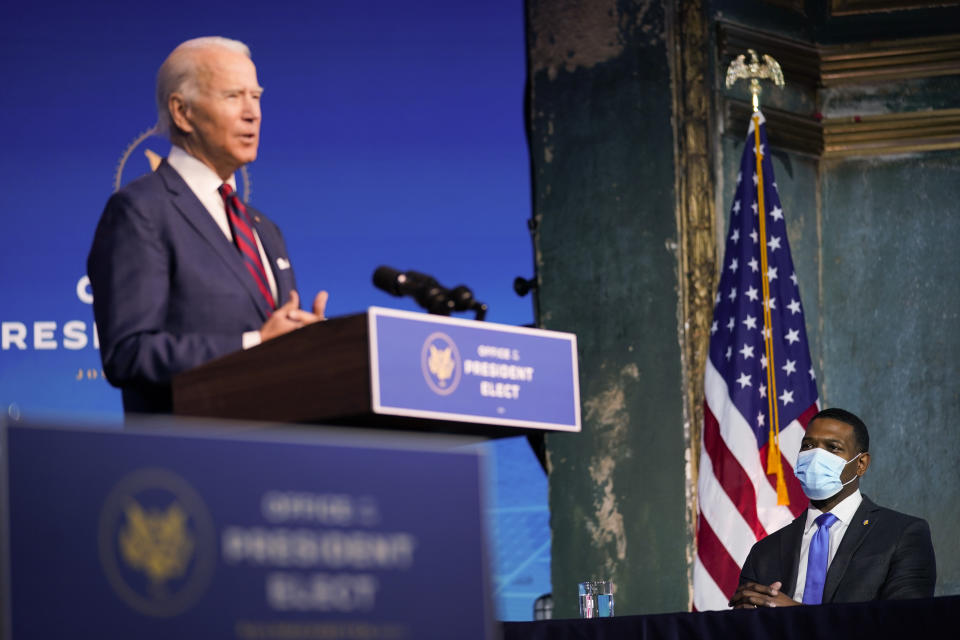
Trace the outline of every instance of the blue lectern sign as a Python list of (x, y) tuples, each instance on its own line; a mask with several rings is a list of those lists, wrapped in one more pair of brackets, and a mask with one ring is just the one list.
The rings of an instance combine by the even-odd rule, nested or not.
[(581, 431), (576, 336), (572, 334), (465, 320), (373, 307), (368, 311), (370, 345), (372, 401), (374, 413), (472, 422), (476, 423), (566, 431)]
[(486, 640), (492, 633), (482, 539), (479, 490), (480, 458), (474, 451), (440, 449), (419, 437), (391, 446), (378, 439), (323, 432), (276, 432), (265, 429), (241, 438), (169, 424), (161, 431), (100, 431), (12, 425), (3, 432), (5, 635), (16, 640), (32, 638), (378, 639), (471, 638)]

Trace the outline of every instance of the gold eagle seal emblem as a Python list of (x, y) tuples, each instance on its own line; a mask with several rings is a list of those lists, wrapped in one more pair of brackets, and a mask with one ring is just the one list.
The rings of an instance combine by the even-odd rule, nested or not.
[(119, 543), (120, 555), (129, 567), (143, 572), (150, 581), (152, 590), (160, 590), (168, 580), (184, 575), (193, 556), (195, 537), (188, 527), (188, 515), (176, 500), (164, 509), (147, 509), (131, 498), (125, 509), (125, 522), (119, 532)]
[(200, 496), (183, 478), (166, 469), (151, 468), (138, 470), (121, 479), (108, 496), (101, 513), (99, 532), (100, 561), (109, 583), (119, 598), (134, 610), (153, 617), (169, 617), (178, 615), (196, 604), (205, 592), (212, 578), (216, 557), (216, 545), (214, 527), (209, 511)]
[(460, 355), (455, 343), (446, 333), (436, 332), (429, 335), (423, 345), (421, 353), (421, 365), (425, 380), (429, 388), (439, 395), (449, 395), (458, 387), (462, 371)]

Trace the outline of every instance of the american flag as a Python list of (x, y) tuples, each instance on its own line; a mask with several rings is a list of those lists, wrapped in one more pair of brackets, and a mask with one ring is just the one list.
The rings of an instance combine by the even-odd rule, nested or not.
[(715, 304), (705, 381), (704, 421), (700, 461), (697, 548), (694, 570), (694, 609), (699, 610), (725, 609), (736, 588), (740, 569), (753, 543), (787, 524), (807, 508), (807, 500), (792, 472), (805, 426), (818, 409), (816, 382), (808, 347), (798, 282), (791, 258), (785, 222), (769, 153), (763, 115), (758, 112), (752, 116), (742, 157)]

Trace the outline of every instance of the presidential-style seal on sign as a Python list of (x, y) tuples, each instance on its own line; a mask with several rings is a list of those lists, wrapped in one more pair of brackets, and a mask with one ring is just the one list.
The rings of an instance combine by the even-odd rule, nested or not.
[[(171, 146), (169, 140), (159, 135), (151, 128), (141, 133), (129, 144), (120, 157), (114, 176), (113, 191), (117, 191), (126, 183), (149, 172), (156, 171)], [(251, 191), (251, 181), (248, 169), (245, 165), (240, 168), (239, 177), (242, 188), (238, 186), (238, 193), (242, 193), (242, 198), (245, 203), (249, 203)], [(139, 159), (139, 155), (134, 152), (141, 148), (145, 162)]]
[(99, 525), (99, 552), (102, 567), (111, 586), (118, 597), (132, 609), (148, 616), (167, 617), (179, 615), (197, 603), (209, 587), (216, 562), (216, 539), (212, 518), (200, 495), (180, 476), (166, 469), (147, 468), (135, 471), (122, 479), (109, 494), (102, 510)]
[(421, 366), (425, 380), (430, 389), (439, 395), (449, 395), (458, 387), (462, 373), (462, 361), (455, 343), (449, 336), (441, 332), (436, 332), (429, 335), (423, 345), (421, 355)]

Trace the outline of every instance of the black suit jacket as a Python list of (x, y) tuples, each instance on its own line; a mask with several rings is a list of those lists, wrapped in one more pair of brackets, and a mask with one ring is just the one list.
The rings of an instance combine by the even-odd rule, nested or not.
[[(865, 496), (846, 532), (828, 569), (824, 587), (823, 602), (857, 602), (882, 599), (899, 599), (933, 597), (936, 578), (935, 558), (928, 525), (924, 520), (881, 507)], [(783, 583), (782, 591), (792, 597), (796, 587), (801, 541), (807, 515), (805, 511), (790, 524), (754, 544), (740, 572), (740, 584), (750, 581), (767, 585), (779, 580)]]
[[(173, 375), (242, 348), (243, 332), (260, 329), (271, 313), (238, 252), (178, 173), (165, 160), (156, 171), (132, 182), (110, 197), (96, 230), (88, 262), (102, 362), (107, 380), (121, 388), (126, 412), (169, 412), (172, 407), (170, 385)], [(295, 287), (295, 279), (280, 230), (260, 212), (247, 207), (268, 259), (265, 268), (272, 269), (278, 287), (278, 304), (283, 304)]]

